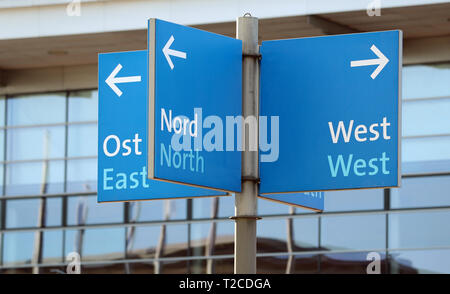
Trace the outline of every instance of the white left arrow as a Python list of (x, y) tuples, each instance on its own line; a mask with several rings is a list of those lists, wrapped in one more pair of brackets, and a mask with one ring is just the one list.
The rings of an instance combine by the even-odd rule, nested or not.
[(175, 68), (174, 67), (174, 65), (172, 61), (170, 56), (173, 56), (185, 59), (187, 58), (187, 56), (185, 52), (180, 51), (172, 49), (170, 49), (170, 47), (174, 41), (175, 40), (172, 34), (171, 36), (163, 48), (162, 51), (171, 69)]
[(105, 81), (106, 83), (117, 95), (119, 97), (123, 94), (121, 90), (116, 86), (116, 84), (121, 83), (140, 82), (141, 80), (141, 76), (118, 77), (115, 77), (122, 68), (122, 64), (118, 64), (112, 72)]
[(389, 59), (374, 45), (372, 45), (370, 49), (376, 54), (378, 58), (376, 59), (369, 59), (365, 60), (351, 61), (351, 67), (367, 66), (374, 65), (378, 65), (378, 66), (373, 72), (371, 75), (372, 80), (373, 78), (374, 80), (377, 76), (386, 65), (389, 61)]

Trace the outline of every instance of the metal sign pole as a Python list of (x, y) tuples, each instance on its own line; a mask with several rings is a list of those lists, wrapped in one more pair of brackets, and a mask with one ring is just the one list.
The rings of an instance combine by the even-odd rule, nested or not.
[(242, 192), (235, 195), (235, 215), (233, 218), (235, 222), (234, 274), (256, 274), (256, 237), (257, 203), (259, 172), (258, 161), (258, 147), (259, 87), (259, 61), (258, 32), (258, 19), (247, 14), (243, 17), (239, 17), (237, 21), (237, 39), (243, 40), (243, 65), (242, 80), (243, 78), (242, 110), (244, 119), (243, 124), (243, 142), (242, 167)]

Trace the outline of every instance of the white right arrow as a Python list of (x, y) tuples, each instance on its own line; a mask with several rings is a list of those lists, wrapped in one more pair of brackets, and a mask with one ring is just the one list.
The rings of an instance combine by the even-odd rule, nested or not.
[(177, 57), (181, 58), (186, 59), (187, 56), (185, 52), (178, 51), (173, 49), (170, 49), (170, 47), (174, 41), (174, 38), (172, 34), (168, 41), (165, 45), (162, 51), (171, 69), (175, 68), (170, 57), (171, 55)]
[(373, 72), (371, 75), (372, 80), (373, 78), (374, 80), (377, 76), (386, 65), (389, 61), (389, 60), (374, 44), (370, 49), (379, 57), (376, 59), (369, 59), (365, 60), (351, 61), (351, 67), (367, 66), (374, 65), (378, 65), (378, 66)]

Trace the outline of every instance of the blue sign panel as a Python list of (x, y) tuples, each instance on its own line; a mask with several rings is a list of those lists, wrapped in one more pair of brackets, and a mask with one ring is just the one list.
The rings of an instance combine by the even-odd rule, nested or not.
[(402, 35), (401, 31), (378, 32), (271, 41), (263, 42), (261, 48), (261, 116), (279, 116), (279, 157), (277, 161), (260, 163), (260, 175), (261, 179), (260, 192), (264, 194), (364, 188), (398, 187), (400, 182), (400, 110), (401, 104), (400, 83), (401, 79)]
[(225, 193), (211, 190), (151, 180), (148, 179), (147, 162), (147, 87), (148, 83), (147, 66), (147, 51), (140, 51), (100, 54), (98, 69), (99, 85), (98, 142), (98, 202), (181, 198), (203, 196), (216, 196), (225, 195)]
[(259, 197), (264, 199), (282, 203), (285, 204), (302, 208), (309, 209), (316, 211), (324, 211), (324, 192), (306, 192), (304, 193), (300, 193), (278, 194), (269, 194), (259, 195)]
[(241, 188), (241, 156), (240, 147), (236, 145), (242, 138), (236, 133), (241, 130), (242, 98), (242, 42), (236, 39), (151, 18), (148, 29), (149, 67), (149, 177), (154, 179), (222, 190), (239, 192)]

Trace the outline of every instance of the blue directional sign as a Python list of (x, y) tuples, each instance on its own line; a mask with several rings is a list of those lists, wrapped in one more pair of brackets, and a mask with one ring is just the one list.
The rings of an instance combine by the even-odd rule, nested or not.
[(320, 212), (324, 210), (324, 192), (307, 192), (303, 193), (299, 193), (279, 194), (269, 194), (259, 195), (260, 198), (289, 205)]
[(279, 116), (279, 158), (275, 161), (260, 161), (260, 192), (264, 194), (364, 188), (398, 187), (400, 183), (401, 86), (402, 31), (377, 32), (262, 42), (261, 50), (262, 57), (261, 64), (260, 103), (262, 116)]
[(98, 119), (98, 202), (178, 198), (227, 195), (226, 193), (217, 191), (157, 181), (148, 179), (147, 162), (147, 150), (148, 146), (147, 133), (147, 87), (148, 83), (147, 66), (147, 50), (140, 51), (100, 54), (98, 69), (99, 108)]
[(236, 133), (241, 130), (242, 98), (242, 42), (236, 39), (151, 18), (148, 29), (149, 69), (149, 168), (149, 177), (160, 180), (228, 191), (241, 191), (241, 153), (238, 144), (242, 138)]

